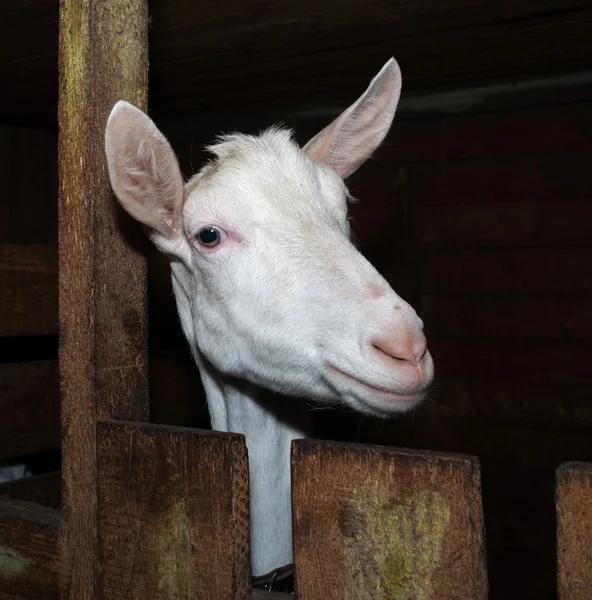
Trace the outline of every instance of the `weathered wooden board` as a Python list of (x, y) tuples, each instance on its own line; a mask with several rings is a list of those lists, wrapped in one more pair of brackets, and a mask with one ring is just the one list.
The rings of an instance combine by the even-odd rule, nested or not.
[(95, 593), (98, 559), (96, 476), (96, 421), (97, 417), (148, 420), (147, 359), (146, 261), (139, 251), (143, 232), (118, 209), (110, 189), (104, 153), (104, 130), (109, 113), (116, 101), (123, 98), (145, 109), (147, 104), (147, 63), (148, 13), (147, 0), (109, 0), (99, 3), (86, 0), (61, 0), (60, 5), (59, 86), (59, 279), (60, 359), (63, 467), (63, 526), (61, 532), (61, 588), (63, 600), (91, 600)]
[(9, 499), (30, 502), (34, 502), (43, 506), (59, 510), (61, 505), (61, 473), (58, 471), (21, 478), (0, 484), (0, 499)]
[(98, 468), (100, 537), (102, 573), (102, 597), (106, 600), (141, 598), (145, 600), (175, 600), (179, 598), (245, 600), (250, 596), (249, 494), (247, 452), (243, 435), (135, 423), (99, 422), (98, 427)]
[(298, 596), (299, 600), (376, 599), (452, 600), (460, 597), (486, 600), (488, 591), (479, 465), (476, 458), (380, 447), (304, 440), (297, 440), (292, 445), (294, 544)]
[(559, 600), (588, 600), (592, 595), (592, 463), (573, 463), (564, 463), (556, 472), (556, 481), (558, 588)]
[(7, 500), (0, 498), (0, 597), (8, 599), (45, 600), (59, 600), (58, 567), (59, 563), (58, 546), (58, 532), (60, 525), (60, 513), (56, 510), (33, 503), (14, 500)]
[(18, 457), (59, 448), (60, 444), (60, 420), (58, 366), (56, 361), (41, 361), (37, 362), (0, 364), (0, 440), (0, 458)]
[(58, 260), (55, 248), (43, 245), (22, 245), (0, 244), (0, 336), (44, 335), (57, 333), (57, 289), (58, 285), (57, 264)]

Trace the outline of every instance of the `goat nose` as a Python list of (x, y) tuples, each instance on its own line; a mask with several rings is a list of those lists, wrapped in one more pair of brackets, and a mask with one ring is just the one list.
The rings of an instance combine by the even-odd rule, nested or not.
[(426, 353), (427, 347), (426, 337), (421, 330), (419, 331), (410, 331), (403, 334), (382, 338), (375, 338), (371, 340), (371, 345), (380, 352), (396, 360), (414, 365), (419, 364)]

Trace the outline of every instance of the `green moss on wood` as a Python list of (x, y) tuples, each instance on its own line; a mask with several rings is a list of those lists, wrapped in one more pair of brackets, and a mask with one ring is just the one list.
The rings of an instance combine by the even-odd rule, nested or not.
[(167, 511), (167, 514), (160, 517), (161, 526), (157, 543), (160, 551), (160, 560), (158, 564), (158, 579), (159, 597), (163, 599), (192, 598), (195, 594), (192, 584), (191, 564), (192, 544), (190, 534), (190, 525), (186, 506), (184, 501), (175, 500)]
[(23, 577), (26, 573), (28, 571), (29, 565), (26, 559), (11, 549), (5, 546), (0, 546), (0, 579), (13, 579)]
[(344, 550), (344, 559), (351, 587), (347, 589), (346, 600), (358, 600), (369, 597), (368, 590), (373, 590), (373, 598), (395, 600), (427, 600), (431, 598), (432, 581), (439, 562), (444, 535), (450, 519), (450, 508), (438, 493), (423, 491), (404, 504), (393, 504), (390, 500), (393, 495), (387, 484), (377, 481), (374, 485), (362, 491), (355, 489), (347, 508), (348, 533)]

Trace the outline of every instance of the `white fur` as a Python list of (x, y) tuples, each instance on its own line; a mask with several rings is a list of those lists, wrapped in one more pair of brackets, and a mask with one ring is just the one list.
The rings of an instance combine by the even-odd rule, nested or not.
[[(399, 97), (401, 79), (397, 63), (391, 58), (359, 100), (301, 150), (287, 130), (269, 129), (259, 136), (227, 135), (210, 149), (217, 157), (183, 187), (177, 163), (169, 144), (146, 115), (123, 101), (115, 105), (106, 130), (106, 150), (112, 184), (121, 205), (146, 226), (155, 245), (170, 258), (174, 291), (183, 330), (202, 376), (214, 429), (244, 433), (249, 451), (251, 494), (252, 558), (254, 575), (263, 574), (292, 561), (289, 456), (291, 439), (308, 435), (310, 428), (299, 398), (347, 406), (364, 413), (381, 416), (405, 411), (418, 404), (434, 373), (419, 318), (350, 242), (347, 218), (347, 190), (343, 179), (369, 157), (388, 132)], [(227, 239), (214, 249), (203, 249), (196, 240), (197, 233), (205, 226), (219, 227)]]

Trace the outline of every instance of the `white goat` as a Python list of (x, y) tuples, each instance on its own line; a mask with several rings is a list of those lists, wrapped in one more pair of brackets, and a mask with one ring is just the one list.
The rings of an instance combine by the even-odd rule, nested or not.
[(181, 325), (203, 378), (213, 429), (243, 433), (249, 450), (253, 573), (258, 576), (292, 562), (290, 482), (290, 442), (309, 433), (307, 413), (294, 398), (306, 398), (325, 403), (342, 403), (358, 411), (380, 416), (409, 410), (421, 401), (434, 373), (420, 319), (350, 242), (345, 178), (354, 172), (382, 142), (390, 127), (400, 95), (401, 77), (397, 63), (391, 58), (371, 83), (366, 92), (331, 124), (300, 149), (288, 131), (271, 128), (259, 136), (227, 135), (208, 149), (217, 157), (184, 185), (174, 152), (154, 123), (141, 111), (122, 100), (114, 106), (106, 127), (106, 153), (112, 187), (124, 210), (146, 226), (151, 241), (170, 259), (173, 284)]

